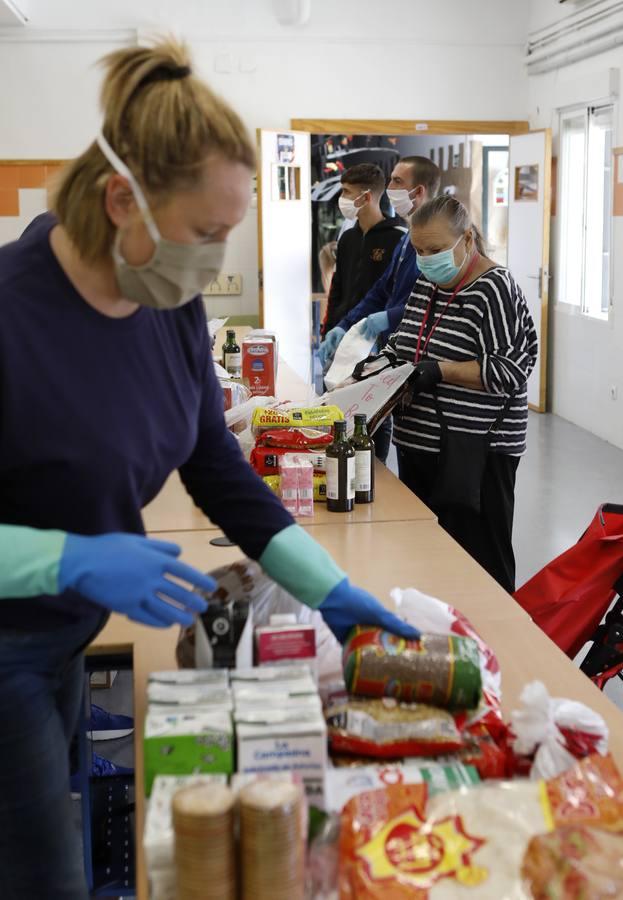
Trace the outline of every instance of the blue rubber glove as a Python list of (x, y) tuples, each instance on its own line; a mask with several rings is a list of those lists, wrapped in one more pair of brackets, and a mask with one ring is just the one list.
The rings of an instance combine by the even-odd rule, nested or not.
[(363, 327), (363, 334), (366, 339), (371, 340), (383, 332), (388, 330), (389, 326), (389, 319), (387, 311), (381, 311), (370, 315), (364, 320)]
[(379, 627), (406, 639), (417, 640), (420, 636), (420, 632), (400, 619), (388, 610), (368, 592), (349, 583), (348, 578), (344, 578), (330, 592), (322, 603), (317, 607), (326, 623), (340, 643), (344, 643), (353, 627), (357, 625)]
[(344, 329), (339, 326), (336, 326), (329, 331), (324, 340), (320, 345), (318, 353), (321, 364), (324, 368), (333, 358), (339, 344), (346, 333)]
[(203, 612), (208, 608), (205, 600), (169, 577), (178, 578), (206, 592), (213, 592), (217, 586), (213, 579), (177, 559), (182, 550), (178, 545), (131, 534), (111, 533), (92, 537), (68, 534), (60, 562), (58, 578), (59, 591), (72, 589), (101, 606), (144, 624), (162, 628), (175, 624), (190, 626), (194, 620), (194, 614)]

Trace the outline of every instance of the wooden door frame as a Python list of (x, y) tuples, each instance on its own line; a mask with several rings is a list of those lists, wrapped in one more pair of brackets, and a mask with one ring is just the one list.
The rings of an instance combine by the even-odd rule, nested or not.
[(529, 122), (513, 120), (438, 120), (416, 119), (412, 120), (392, 119), (315, 119), (293, 118), (290, 122), (290, 130), (319, 134), (354, 134), (423, 136), (431, 134), (437, 135), (452, 134), (500, 134), (519, 135), (530, 131)]

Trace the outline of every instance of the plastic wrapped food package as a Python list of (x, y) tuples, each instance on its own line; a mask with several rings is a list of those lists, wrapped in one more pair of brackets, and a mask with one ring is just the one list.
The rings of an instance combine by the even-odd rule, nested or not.
[(332, 442), (332, 435), (326, 432), (311, 428), (282, 428), (263, 432), (257, 437), (256, 446), (300, 450), (304, 448), (319, 449), (326, 446)]
[(533, 900), (603, 900), (623, 897), (623, 835), (610, 833), (590, 826), (561, 826), (551, 833), (532, 838), (523, 860), (522, 875)]
[(334, 752), (358, 754), (374, 758), (394, 759), (406, 756), (436, 756), (453, 752), (463, 747), (462, 738), (454, 718), (448, 711), (422, 704), (412, 704), (400, 703), (392, 698), (376, 699), (351, 698), (343, 702), (331, 705), (325, 713), (329, 730), (330, 744)]
[(377, 628), (357, 626), (350, 634), (344, 646), (344, 677), (348, 690), (355, 695), (374, 697), (388, 696), (411, 702), (416, 702), (456, 709), (473, 709), (479, 705), (481, 694), (481, 676), (477, 645), (472, 639), (464, 636), (423, 634), (419, 640), (406, 640)]
[(529, 900), (532, 896), (521, 870), (530, 839), (565, 824), (582, 824), (619, 829), (623, 826), (623, 782), (611, 759), (595, 756), (581, 761), (564, 775), (547, 783), (522, 780), (492, 783), (440, 794), (429, 800), (423, 785), (397, 785), (359, 795), (348, 802), (343, 812), (340, 848), (340, 900), (462, 900)]
[(286, 405), (282, 405), (277, 408), (262, 406), (255, 409), (252, 419), (253, 432), (257, 435), (268, 430), (272, 430), (280, 427), (287, 428), (299, 427), (310, 428), (330, 433), (335, 422), (344, 418), (342, 411), (336, 406), (298, 407), (290, 407)]

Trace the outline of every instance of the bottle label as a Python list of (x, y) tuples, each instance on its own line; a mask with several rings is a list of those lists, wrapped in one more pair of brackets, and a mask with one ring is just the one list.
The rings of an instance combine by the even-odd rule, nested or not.
[(327, 498), (331, 500), (352, 500), (355, 496), (355, 457), (350, 457), (345, 460), (346, 464), (346, 473), (345, 494), (340, 495), (340, 485), (339, 480), (340, 460), (334, 458), (326, 457)]
[(327, 457), (326, 462), (326, 472), (327, 486), (326, 495), (328, 499), (335, 500), (339, 500), (339, 460), (334, 458)]
[(239, 352), (224, 352), (224, 368), (231, 374), (240, 374), (242, 365), (242, 354)]
[(364, 450), (360, 451), (356, 451), (355, 458), (355, 468), (356, 472), (355, 481), (355, 488), (357, 492), (369, 492), (372, 488), (371, 480), (372, 458), (372, 454), (370, 450)]

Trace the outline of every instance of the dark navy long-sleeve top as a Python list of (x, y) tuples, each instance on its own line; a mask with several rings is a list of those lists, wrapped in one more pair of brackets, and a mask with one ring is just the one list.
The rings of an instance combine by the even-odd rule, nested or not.
[[(200, 297), (177, 310), (163, 311), (142, 307), (127, 318), (115, 319), (99, 313), (76, 291), (50, 248), (49, 236), (56, 220), (50, 215), (38, 216), (19, 241), (0, 247), (0, 522), (91, 535), (116, 531), (144, 533), (141, 509), (155, 497), (172, 471), (177, 469), (193, 501), (250, 556), (258, 559), (273, 536), (294, 522), (280, 502), (253, 472), (224, 423), (222, 390), (214, 372), (204, 311)], [(69, 591), (59, 596), (0, 601), (0, 628), (45, 630), (90, 616), (97, 622), (102, 610), (79, 596)]]

